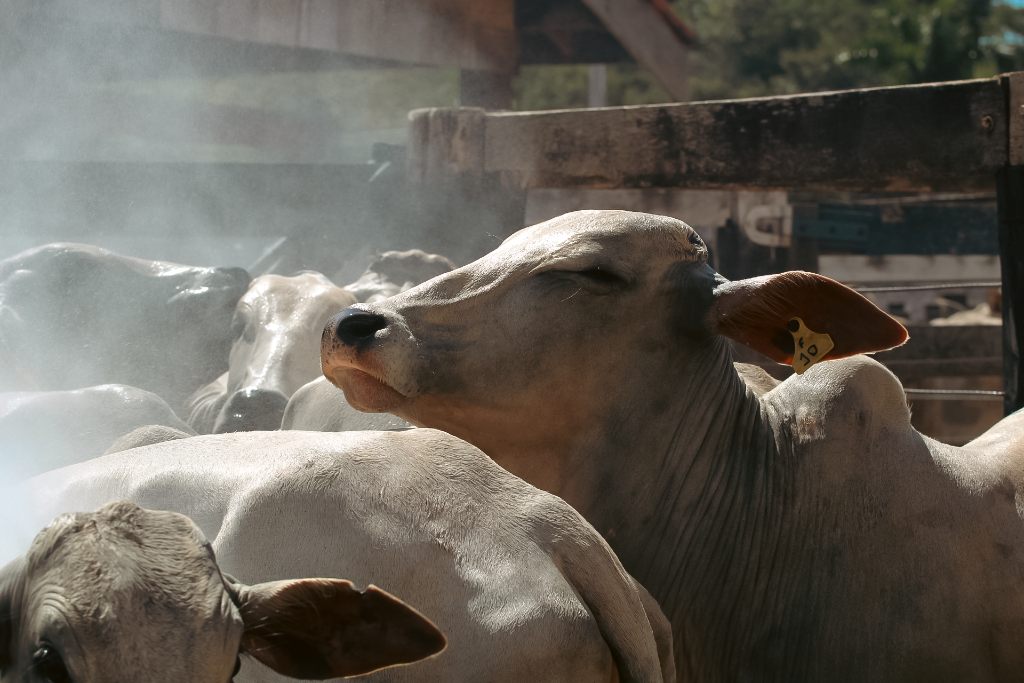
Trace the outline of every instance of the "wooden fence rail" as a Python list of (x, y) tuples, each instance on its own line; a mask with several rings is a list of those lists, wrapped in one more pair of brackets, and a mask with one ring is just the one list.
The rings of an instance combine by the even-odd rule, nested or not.
[[(946, 191), (997, 190), (1003, 287), (1002, 370), (1008, 412), (1024, 406), (1024, 380), (1017, 341), (1024, 332), (1024, 71), (990, 79), (745, 100), (544, 112), (487, 112), (477, 109), (419, 110), (411, 114), (408, 171), (413, 182), (452, 183), (474, 186), (502, 184), (512, 192), (530, 188), (623, 188), (627, 187), (812, 189), (858, 191)], [(967, 365), (993, 369), (998, 353)], [(898, 360), (918, 364), (916, 372), (927, 372), (928, 358)]]

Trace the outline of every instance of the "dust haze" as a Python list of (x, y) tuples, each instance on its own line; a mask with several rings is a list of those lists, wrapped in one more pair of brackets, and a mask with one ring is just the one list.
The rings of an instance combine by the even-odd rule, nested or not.
[[(172, 29), (167, 29), (167, 12), (203, 14), (201, 4), (115, 0), (55, 1), (0, 0), (0, 163), (0, 260), (53, 241), (93, 244), (126, 255), (190, 265), (244, 267), (252, 275), (317, 270), (341, 286), (357, 279), (376, 253), (419, 248), (465, 263), (488, 251), (502, 238), (477, 217), (469, 230), (430, 230), (423, 226), (454, 224), (467, 213), (487, 214), (486, 202), (463, 205), (408, 185), (404, 174), (408, 111), (423, 107), (449, 107), (458, 102), (458, 69), (401, 67), (319, 50), (289, 49), (186, 30), (190, 16), (171, 17)], [(27, 518), (12, 486), (24, 469), (18, 445), (5, 442), (0, 453), (0, 563), (24, 550), (42, 523)]]

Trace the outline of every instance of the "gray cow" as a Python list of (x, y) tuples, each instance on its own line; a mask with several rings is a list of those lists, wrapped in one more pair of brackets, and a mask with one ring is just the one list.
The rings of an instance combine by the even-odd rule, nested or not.
[(248, 287), (249, 275), (241, 268), (200, 268), (123, 256), (93, 246), (77, 244), (52, 244), (30, 250), (0, 262), (0, 391), (66, 390), (113, 383), (137, 387), (155, 393), (181, 415), (190, 394), (226, 370), (231, 341), (231, 322), (236, 303)]
[(243, 654), (280, 673), (303, 680), (356, 675), (397, 664), (413, 662), (443, 650), (446, 639), (430, 621), (394, 597), (372, 586), (358, 592), (347, 580), (303, 579), (247, 585), (221, 573), (209, 543), (190, 519), (177, 513), (146, 510), (125, 501), (112, 503), (93, 513), (62, 514), (36, 537), (28, 553), (0, 570), (0, 678), (11, 683), (226, 683), (237, 671)]
[[(128, 499), (146, 507), (168, 509), (187, 515), (210, 536), (222, 569), (249, 583), (312, 576), (340, 576), (362, 585), (372, 582), (418, 607), (448, 636), (446, 652), (414, 666), (374, 673), (372, 681), (437, 683), (456, 681), (583, 683), (674, 681), (668, 622), (646, 592), (636, 585), (595, 530), (563, 501), (514, 477), (469, 444), (436, 430), (416, 429), (391, 432), (242, 432), (186, 438), (135, 448), (41, 475), (27, 484), (25, 511), (44, 519), (65, 509), (90, 509), (111, 500)], [(263, 669), (252, 670), (244, 662), (238, 681), (281, 681)]]
[[(489, 256), (385, 301), (354, 306), (333, 319), (325, 333), (322, 356), (326, 376), (342, 387), (354, 408), (393, 413), (418, 426), (441, 428), (476, 445), (502, 466), (571, 503), (603, 534), (628, 569), (652, 592), (672, 622), (680, 678), (704, 681), (1006, 681), (1024, 677), (1024, 413), (1012, 414), (963, 449), (941, 444), (913, 430), (903, 387), (885, 367), (859, 353), (895, 347), (906, 339), (906, 330), (858, 294), (822, 276), (796, 272), (729, 283), (708, 266), (706, 246), (691, 228), (671, 218), (623, 212), (576, 212), (515, 233)], [(734, 367), (728, 337), (805, 371), (774, 386), (769, 380), (748, 385)], [(832, 351), (811, 343), (802, 328), (831, 337)], [(802, 356), (835, 359), (811, 365)]]
[(454, 263), (446, 257), (435, 254), (429, 254), (417, 248), (406, 251), (387, 251), (377, 256), (358, 280), (343, 287), (354, 295), (359, 302), (373, 302), (392, 296), (439, 275), (455, 269)]

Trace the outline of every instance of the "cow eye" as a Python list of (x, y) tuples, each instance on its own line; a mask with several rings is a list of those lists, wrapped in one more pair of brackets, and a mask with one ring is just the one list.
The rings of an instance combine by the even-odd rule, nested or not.
[(608, 294), (623, 288), (630, 283), (626, 279), (609, 270), (597, 267), (580, 270), (564, 270), (548, 271), (550, 275), (570, 281), (576, 285), (590, 293), (599, 295)]
[(623, 278), (607, 270), (603, 270), (599, 268), (593, 268), (580, 271), (576, 271), (576, 275), (598, 284), (610, 286), (624, 285), (626, 282)]
[(51, 683), (72, 683), (72, 679), (60, 654), (52, 646), (42, 645), (35, 653), (33, 657), (33, 669), (40, 678)]

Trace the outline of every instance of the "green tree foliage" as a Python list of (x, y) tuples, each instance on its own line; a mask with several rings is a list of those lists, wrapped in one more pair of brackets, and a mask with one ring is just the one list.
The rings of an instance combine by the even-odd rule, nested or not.
[(1018, 53), (1024, 41), (1024, 10), (984, 0), (675, 0), (674, 9), (696, 29), (702, 44), (691, 62), (693, 99), (740, 97), (942, 81), (989, 76), (1024, 64)]
[[(1024, 70), (1024, 9), (993, 0), (674, 0), (673, 10), (696, 31), (701, 45), (690, 54), (691, 100), (736, 98), (988, 77), (1005, 71)], [(585, 107), (587, 100), (587, 70), (582, 66), (525, 67), (515, 82), (515, 109), (538, 109)], [(636, 65), (617, 65), (608, 69), (608, 105), (643, 104), (671, 101), (650, 73)]]
[[(586, 107), (588, 100), (588, 69), (586, 65), (560, 65), (556, 66), (524, 66), (513, 83), (514, 95), (513, 108), (519, 110), (537, 110), (579, 108)], [(672, 99), (648, 70), (636, 64), (608, 65), (607, 76), (607, 105), (614, 106), (664, 103)]]

